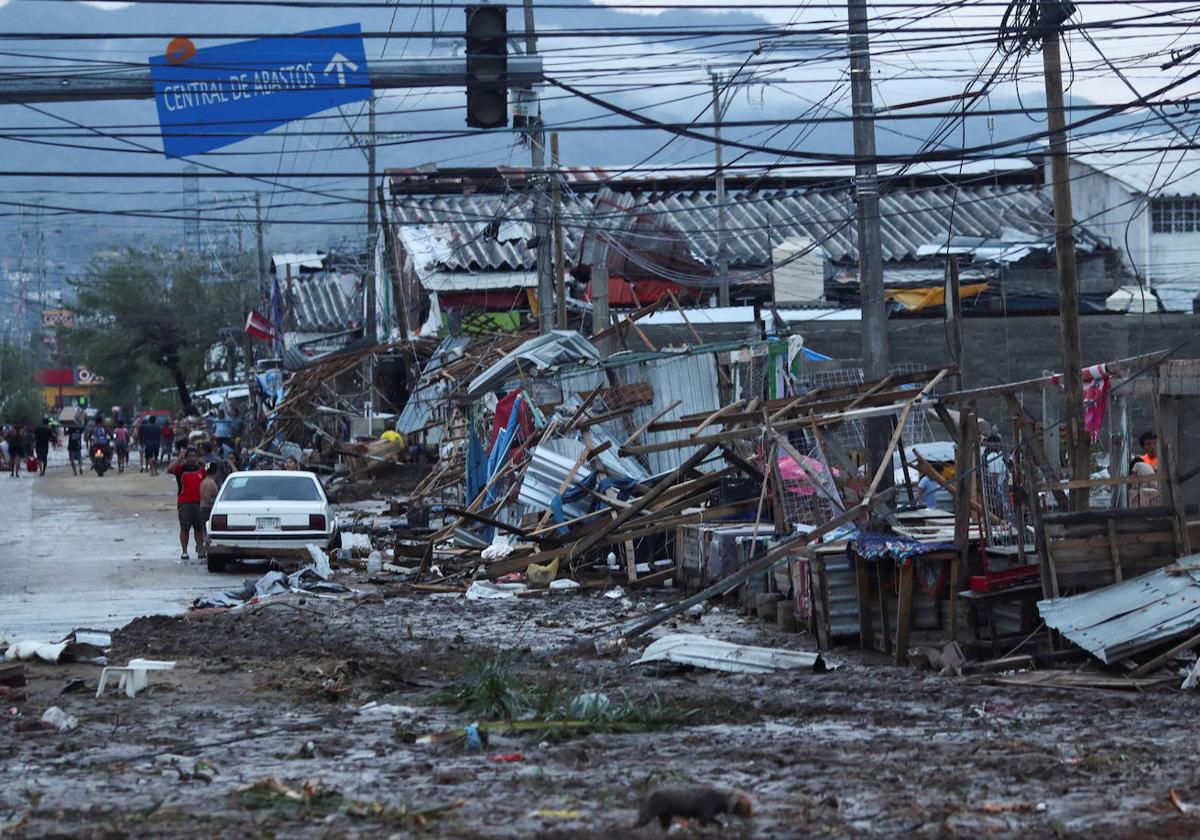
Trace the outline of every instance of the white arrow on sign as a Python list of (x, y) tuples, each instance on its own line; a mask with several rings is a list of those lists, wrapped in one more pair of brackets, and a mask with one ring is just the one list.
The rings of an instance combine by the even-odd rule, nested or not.
[(336, 70), (339, 86), (345, 86), (345, 68), (347, 67), (352, 71), (357, 71), (358, 65), (343, 55), (338, 51), (331, 59), (323, 71), (325, 75), (329, 75), (332, 71)]

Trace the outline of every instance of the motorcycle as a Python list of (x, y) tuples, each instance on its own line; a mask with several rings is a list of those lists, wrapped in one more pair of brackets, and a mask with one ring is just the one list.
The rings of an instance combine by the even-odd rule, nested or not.
[(110, 466), (104, 446), (94, 446), (92, 452), (92, 466), (98, 476), (103, 476)]

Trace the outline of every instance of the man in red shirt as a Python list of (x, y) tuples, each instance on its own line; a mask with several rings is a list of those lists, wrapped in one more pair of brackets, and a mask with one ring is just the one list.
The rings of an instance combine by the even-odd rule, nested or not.
[(206, 540), (206, 525), (201, 514), (201, 495), (200, 486), (203, 481), (205, 473), (196, 448), (189, 445), (182, 453), (174, 458), (167, 468), (167, 472), (175, 476), (177, 484), (177, 511), (180, 528), (181, 560), (188, 560), (189, 530), (194, 532), (197, 551), (199, 557)]

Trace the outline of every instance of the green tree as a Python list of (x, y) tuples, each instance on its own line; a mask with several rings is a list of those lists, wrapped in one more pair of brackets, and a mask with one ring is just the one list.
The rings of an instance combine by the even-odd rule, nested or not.
[(47, 406), (34, 380), (33, 355), (32, 349), (9, 344), (0, 344), (0, 422), (34, 423), (47, 413)]
[(83, 278), (73, 282), (77, 297), (77, 327), (63, 333), (72, 351), (106, 379), (104, 396), (118, 401), (148, 403), (155, 389), (173, 385), (183, 406), (189, 403), (192, 389), (208, 385), (211, 374), (222, 367), (222, 355), (214, 350), (223, 328), (239, 326), (242, 317), (237, 273), (245, 269), (237, 263), (233, 276), (213, 277), (205, 263), (192, 254), (152, 250), (128, 250), (95, 258)]

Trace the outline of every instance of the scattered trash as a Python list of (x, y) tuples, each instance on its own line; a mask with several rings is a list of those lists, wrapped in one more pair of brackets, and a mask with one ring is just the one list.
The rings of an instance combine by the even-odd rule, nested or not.
[(7, 660), (25, 659), (23, 660), (40, 659), (46, 662), (57, 663), (69, 644), (65, 641), (53, 643), (37, 640), (23, 640), (10, 645), (5, 656)]
[(568, 708), (568, 714), (573, 717), (581, 719), (600, 719), (608, 715), (612, 707), (612, 703), (606, 694), (594, 692), (585, 692), (578, 695), (573, 699)]
[(309, 543), (306, 547), (313, 561), (313, 567), (317, 575), (323, 580), (328, 580), (332, 575), (332, 571), (326, 552), (315, 544)]
[(373, 574), (381, 571), (384, 564), (384, 558), (382, 553), (378, 551), (374, 551), (367, 557), (367, 571)]
[(52, 728), (60, 732), (64, 732), (71, 731), (79, 727), (77, 718), (66, 713), (60, 708), (55, 705), (46, 709), (41, 718), (41, 722), (49, 728)]
[(548, 588), (552, 590), (570, 590), (579, 589), (582, 585), (578, 582), (568, 578), (560, 578), (554, 580), (549, 583)]
[(765, 674), (781, 670), (807, 668), (820, 672), (837, 667), (827, 664), (819, 653), (785, 650), (734, 644), (691, 634), (673, 634), (653, 642), (634, 664), (642, 664), (665, 661), (702, 668), (736, 673)]
[(110, 675), (118, 677), (118, 691), (123, 691), (130, 699), (147, 686), (149, 671), (173, 670), (175, 666), (175, 661), (169, 661), (142, 659), (131, 659), (125, 667), (110, 666), (102, 669), (95, 697), (99, 698), (103, 696)]
[(518, 583), (502, 583), (478, 580), (473, 582), (466, 592), (465, 597), (470, 601), (515, 599), (519, 592), (526, 592), (529, 588), (526, 584)]
[(603, 593), (604, 597), (615, 600), (624, 597), (624, 591), (619, 585)]
[(579, 819), (583, 813), (577, 810), (561, 809), (539, 809), (531, 813), (533, 817), (548, 819)]
[(509, 753), (507, 754), (498, 754), (487, 756), (487, 761), (494, 763), (512, 763), (523, 762), (525, 757), (522, 753)]
[(1182, 814), (1189, 814), (1194, 812), (1197, 806), (1183, 801), (1173, 786), (1169, 792), (1169, 797), (1171, 802), (1178, 811)]

